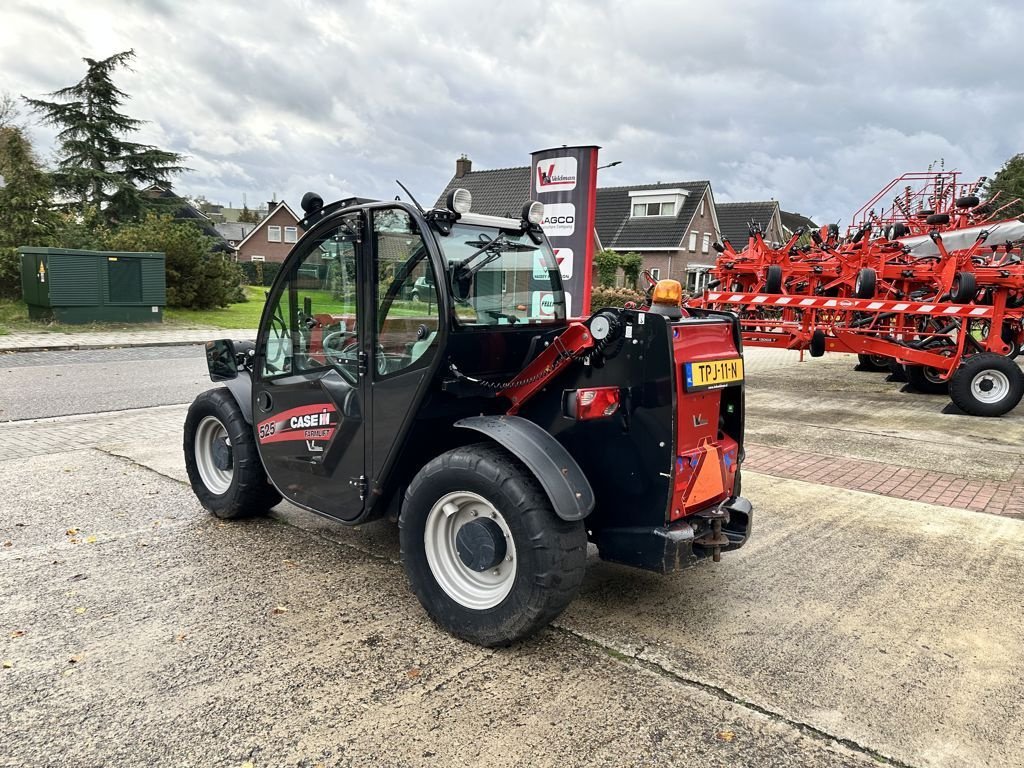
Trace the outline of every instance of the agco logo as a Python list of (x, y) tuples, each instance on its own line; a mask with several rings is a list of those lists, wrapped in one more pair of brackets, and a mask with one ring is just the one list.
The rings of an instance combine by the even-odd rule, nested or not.
[(559, 237), (571, 236), (575, 230), (575, 206), (571, 203), (552, 203), (544, 205), (544, 218), (541, 225), (549, 237)]
[(558, 157), (538, 161), (536, 165), (536, 191), (541, 192), (566, 191), (575, 189), (577, 181), (577, 161), (575, 157)]

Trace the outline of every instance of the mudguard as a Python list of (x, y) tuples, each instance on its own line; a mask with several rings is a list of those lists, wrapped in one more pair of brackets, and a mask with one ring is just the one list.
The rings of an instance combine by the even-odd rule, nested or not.
[(253, 424), (252, 399), (252, 383), (251, 374), (247, 371), (240, 371), (237, 377), (224, 382), (227, 387), (237, 402), (247, 423)]
[(593, 489), (582, 470), (567, 450), (549, 433), (541, 427), (522, 417), (504, 415), (500, 416), (478, 416), (461, 419), (453, 426), (480, 432), (508, 450), (534, 474), (551, 501), (558, 516), (567, 521), (583, 520), (593, 509), (595, 501)]
[(236, 400), (247, 423), (253, 424), (252, 401), (252, 384), (251, 373), (240, 360), (239, 356), (249, 359), (255, 348), (255, 343), (247, 341), (233, 341), (229, 339), (218, 339), (206, 343), (205, 348), (209, 374), (212, 381), (224, 383)]

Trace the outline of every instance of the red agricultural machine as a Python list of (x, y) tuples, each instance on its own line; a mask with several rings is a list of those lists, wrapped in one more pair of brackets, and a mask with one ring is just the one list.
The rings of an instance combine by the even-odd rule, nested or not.
[[(1014, 361), (1024, 341), (1024, 221), (1004, 217), (1017, 200), (1000, 201), (997, 194), (982, 203), (977, 194), (985, 179), (961, 184), (956, 172), (939, 171), (896, 178), (857, 212), (845, 237), (835, 224), (807, 234), (798, 230), (785, 244), (767, 243), (758, 225), (752, 223), (746, 247), (739, 251), (729, 241), (716, 245), (719, 254), (708, 291), (689, 302), (691, 306), (733, 311), (740, 316), (745, 344), (808, 351), (815, 357), (830, 351), (858, 354), (862, 370), (888, 370), (907, 379), (918, 392), (947, 392), (961, 410), (972, 415), (999, 416), (1014, 408), (1024, 394), (1024, 374)], [(898, 190), (890, 208), (875, 208), (892, 190)]]

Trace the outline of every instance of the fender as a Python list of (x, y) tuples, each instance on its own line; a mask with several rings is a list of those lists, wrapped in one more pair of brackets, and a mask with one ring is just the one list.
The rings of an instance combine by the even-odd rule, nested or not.
[(253, 425), (252, 399), (252, 383), (251, 374), (247, 371), (240, 371), (237, 377), (224, 382), (230, 392), (237, 402), (247, 423)]
[(250, 359), (255, 346), (252, 342), (244, 341), (233, 342), (229, 339), (218, 339), (206, 343), (205, 348), (210, 379), (215, 382), (223, 382), (238, 404), (247, 423), (253, 424), (252, 401), (252, 384), (251, 373), (244, 362), (240, 364), (239, 355)]
[(499, 416), (478, 416), (461, 419), (453, 426), (480, 432), (508, 450), (532, 472), (553, 504), (556, 514), (562, 519), (568, 521), (582, 520), (593, 510), (595, 499), (593, 489), (582, 470), (567, 450), (546, 430), (522, 417), (503, 415)]

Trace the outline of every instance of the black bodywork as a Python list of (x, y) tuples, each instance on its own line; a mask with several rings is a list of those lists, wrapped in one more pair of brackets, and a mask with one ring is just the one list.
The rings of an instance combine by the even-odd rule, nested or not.
[[(615, 329), (608, 342), (572, 361), (513, 416), (506, 415), (510, 401), (496, 393), (567, 328), (565, 318), (539, 325), (526, 322), (480, 328), (459, 325), (446, 262), (438, 243), (459, 217), (448, 211), (424, 213), (407, 204), (355, 201), (311, 212), (303, 222), (311, 225), (285, 264), (270, 293), (255, 346), (219, 340), (206, 345), (212, 379), (226, 382), (260, 437), (273, 426), (288, 429), (286, 415), (323, 407), (318, 413), (290, 417), (315, 426), (302, 434), (333, 434), (327, 442), (307, 441), (307, 452), (298, 439), (261, 444), (260, 454), (271, 480), (287, 500), (350, 525), (398, 513), (404, 488), (423, 465), (447, 449), (486, 440), (505, 446), (533, 472), (563, 519), (582, 519), (602, 558), (662, 572), (677, 570), (713, 553), (740, 547), (750, 532), (751, 506), (736, 493), (712, 510), (670, 523), (672, 471), (676, 460), (677, 400), (673, 377), (673, 328), (676, 324), (733, 322), (736, 351), (740, 350), (738, 328), (730, 316), (690, 317), (676, 321), (638, 310), (606, 309)], [(353, 350), (353, 376), (337, 367), (285, 376), (264, 376), (268, 337), (274, 322), (272, 303), (288, 287), (289, 267), (305, 244), (346, 215), (362, 229), (363, 259), (370, 259), (368, 229), (375, 210), (397, 209), (408, 215), (423, 236), (440, 310), (432, 353), (401, 372), (378, 376), (374, 370), (375, 338), (369, 327), (375, 318), (360, 319), (358, 350)], [(566, 416), (566, 393), (583, 387), (619, 386), (623, 405), (613, 417), (579, 422)], [(730, 404), (719, 428), (738, 442), (742, 461), (743, 389), (739, 385), (721, 391)], [(359, 286), (361, 306), (374, 307), (380, 299), (367, 279)], [(550, 273), (557, 303), (561, 287), (557, 268)], [(722, 528), (713, 548), (709, 544), (716, 518)], [(544, 236), (533, 230), (530, 236), (540, 243)]]

